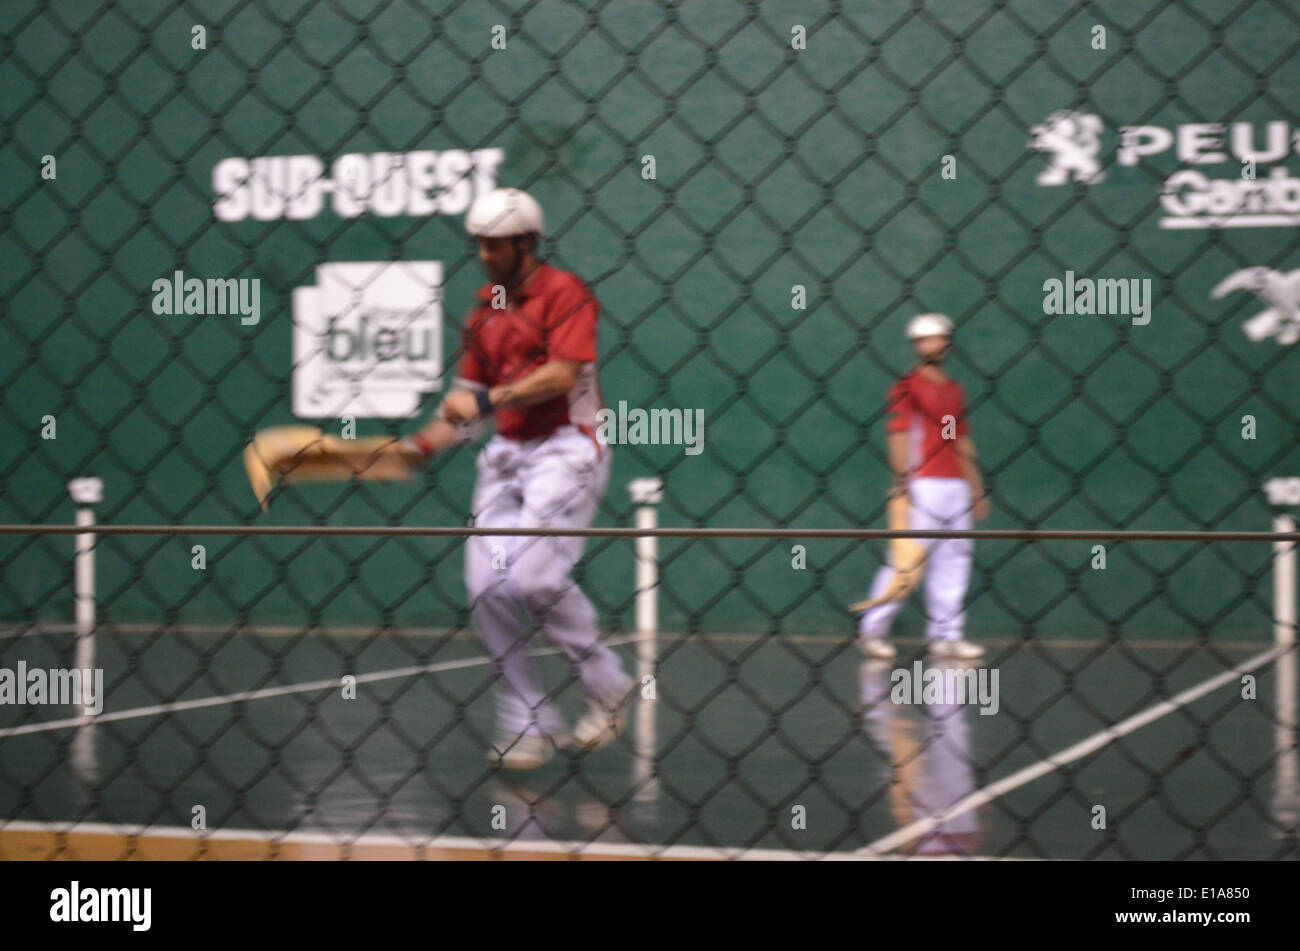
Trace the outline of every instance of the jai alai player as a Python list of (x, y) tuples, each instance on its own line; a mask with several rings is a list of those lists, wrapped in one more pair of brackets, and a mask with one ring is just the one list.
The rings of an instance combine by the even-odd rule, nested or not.
[[(432, 420), (406, 442), (406, 449), (423, 460), (453, 445), (476, 438), (488, 417), (495, 417), (496, 432), (479, 453), (472, 506), (473, 524), (480, 527), (583, 528), (592, 523), (610, 477), (611, 449), (596, 439), (597, 412), (602, 406), (596, 371), (598, 302), (580, 278), (537, 259), (537, 240), (544, 232), (543, 210), (531, 196), (517, 189), (496, 189), (477, 198), (467, 214), (466, 228), (478, 241), (480, 258), (489, 279), (467, 319), (457, 378)], [(515, 770), (539, 766), (569, 743), (588, 751), (607, 745), (624, 726), (633, 683), (615, 654), (600, 641), (597, 610), (569, 575), (585, 546), (584, 538), (555, 536), (471, 536), (466, 543), (465, 581), (477, 630), (494, 663), (498, 737), (489, 758)], [(570, 733), (536, 677), (531, 657), (538, 631), (563, 650), (587, 700), (587, 710)]]
[[(989, 507), (965, 413), (963, 388), (943, 371), (942, 364), (951, 347), (953, 323), (943, 314), (923, 314), (911, 320), (906, 331), (921, 362), (895, 383), (890, 392), (887, 431), (888, 459), (894, 474), (894, 493), (906, 492), (909, 500), (909, 527), (920, 530), (971, 529), (973, 518), (987, 518)], [(931, 656), (969, 661), (983, 656), (984, 648), (964, 640), (964, 602), (971, 570), (974, 544), (968, 539), (921, 539), (925, 554), (926, 635)], [(896, 656), (896, 648), (885, 639), (903, 602), (902, 598), (872, 606), (860, 619), (858, 631), (861, 648), (869, 657), (888, 659)], [(869, 598), (883, 598), (895, 580), (892, 563), (877, 572)]]

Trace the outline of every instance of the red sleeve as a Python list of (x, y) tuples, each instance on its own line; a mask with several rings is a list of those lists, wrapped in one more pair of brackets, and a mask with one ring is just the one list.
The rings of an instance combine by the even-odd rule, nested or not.
[(548, 360), (570, 360), (582, 362), (594, 362), (597, 358), (596, 328), (599, 306), (595, 297), (580, 280), (575, 279), (564, 283), (551, 301), (546, 318), (547, 342), (546, 355)]
[(913, 411), (911, 398), (906, 378), (896, 382), (891, 389), (889, 395), (888, 416), (886, 426), (887, 432), (905, 432), (909, 428)]
[(462, 335), (462, 354), (459, 365), (457, 376), (466, 380), (486, 385), (490, 385), (492, 381), (487, 378), (483, 365), (474, 343), (474, 328), (476, 321), (476, 312), (471, 312)]

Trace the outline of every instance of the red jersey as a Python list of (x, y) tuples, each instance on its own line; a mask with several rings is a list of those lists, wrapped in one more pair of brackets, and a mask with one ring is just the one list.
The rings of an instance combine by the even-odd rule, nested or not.
[[(960, 384), (950, 379), (944, 383), (935, 383), (922, 374), (918, 368), (899, 379), (890, 390), (887, 432), (908, 434), (908, 461), (911, 477), (963, 478), (956, 447), (956, 437), (968, 435), (969, 428), (965, 419), (964, 392)], [(944, 438), (945, 426), (950, 422), (947, 431), (950, 438)]]
[(595, 369), (598, 301), (577, 275), (541, 263), (505, 309), (492, 308), (493, 284), (484, 285), (476, 295), (480, 302), (467, 317), (459, 377), (491, 387), (518, 381), (552, 360), (565, 359), (584, 363), (572, 391), (532, 405), (502, 407), (495, 412), (498, 434), (520, 441), (548, 436), (565, 423), (595, 428), (602, 403)]

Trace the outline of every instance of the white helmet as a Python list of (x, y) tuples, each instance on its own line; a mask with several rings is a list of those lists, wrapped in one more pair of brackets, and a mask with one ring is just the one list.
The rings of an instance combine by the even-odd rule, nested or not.
[(541, 235), (544, 231), (544, 219), (542, 210), (537, 201), (524, 191), (512, 188), (499, 188), (478, 196), (472, 204), (466, 217), (466, 229), (472, 235), (480, 237), (507, 237), (535, 233)]
[(946, 315), (935, 313), (918, 315), (909, 322), (906, 333), (908, 339), (913, 340), (930, 336), (952, 336), (954, 331), (954, 324)]

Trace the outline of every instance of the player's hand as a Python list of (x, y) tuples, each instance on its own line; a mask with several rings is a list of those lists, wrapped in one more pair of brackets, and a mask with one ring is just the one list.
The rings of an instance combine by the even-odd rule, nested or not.
[(471, 421), (480, 417), (476, 398), (472, 393), (466, 390), (454, 390), (445, 397), (441, 407), (441, 413), (443, 418), (454, 424)]
[(982, 521), (988, 518), (991, 510), (991, 505), (986, 494), (976, 499), (974, 503), (973, 512), (975, 520)]

